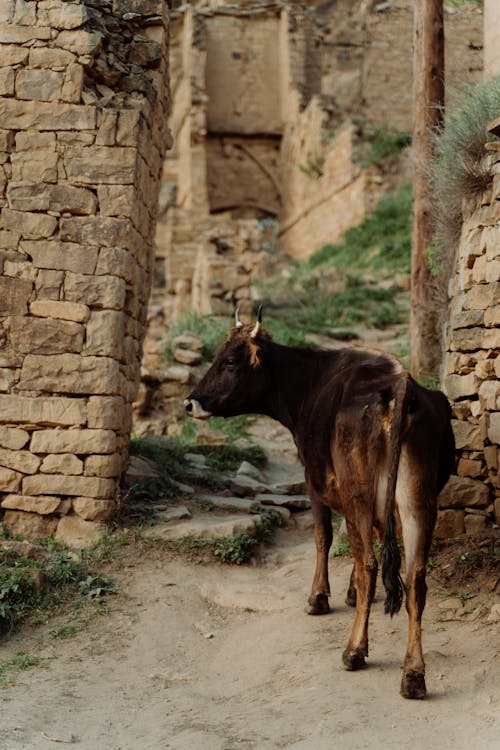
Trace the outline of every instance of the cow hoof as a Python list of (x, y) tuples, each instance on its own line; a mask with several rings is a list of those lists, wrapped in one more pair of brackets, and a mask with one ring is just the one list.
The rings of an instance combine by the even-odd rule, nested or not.
[(426, 687), (424, 675), (423, 673), (412, 670), (408, 670), (403, 675), (400, 692), (403, 697), (409, 699), (424, 699), (426, 696)]
[(325, 594), (318, 594), (313, 598), (309, 599), (307, 604), (305, 608), (305, 613), (311, 615), (320, 615), (327, 614), (331, 611), (328, 600), (328, 596)]
[(362, 669), (366, 667), (365, 656), (362, 652), (356, 651), (346, 650), (343, 654), (342, 660), (345, 667), (348, 671), (354, 671)]
[(346, 605), (350, 606), (351, 607), (356, 607), (357, 599), (357, 594), (356, 589), (354, 586), (350, 586), (348, 590), (345, 601)]

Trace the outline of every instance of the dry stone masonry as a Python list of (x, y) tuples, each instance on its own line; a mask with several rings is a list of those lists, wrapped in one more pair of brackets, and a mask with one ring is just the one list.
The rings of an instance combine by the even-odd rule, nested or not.
[[(441, 509), (438, 531), (442, 536), (452, 536), (465, 532), (475, 533), (483, 530), (492, 515), (500, 524), (500, 482), (498, 472), (500, 457), (500, 192), (500, 152), (498, 141), (488, 144), (493, 179), (491, 187), (476, 199), (466, 202), (463, 209), (464, 221), (451, 288), (451, 299), (446, 336), (446, 352), (444, 364), (444, 384), (446, 393), (453, 403), (453, 425), (459, 457), (458, 466), (458, 478), (449, 484), (439, 500)], [(500, 135), (500, 128), (497, 121), (490, 127), (495, 134)]]
[(113, 513), (118, 481), (126, 460), (131, 423), (131, 404), (137, 392), (148, 297), (151, 283), (158, 186), (165, 150), (170, 141), (167, 125), (167, 9), (162, 0), (113, 0), (64, 2), (60, 0), (3, 0), (0, 6), (0, 493), (4, 524), (29, 536), (51, 533), (74, 542), (100, 531), (100, 523)]

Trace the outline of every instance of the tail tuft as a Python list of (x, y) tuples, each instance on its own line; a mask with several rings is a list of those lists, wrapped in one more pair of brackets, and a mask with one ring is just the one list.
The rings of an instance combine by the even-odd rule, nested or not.
[(400, 574), (401, 560), (401, 556), (394, 529), (394, 516), (388, 521), (392, 528), (386, 530), (385, 538), (381, 554), (382, 572), (382, 578), (384, 587), (386, 591), (386, 598), (384, 606), (385, 613), (392, 616), (398, 613), (402, 604), (405, 588)]

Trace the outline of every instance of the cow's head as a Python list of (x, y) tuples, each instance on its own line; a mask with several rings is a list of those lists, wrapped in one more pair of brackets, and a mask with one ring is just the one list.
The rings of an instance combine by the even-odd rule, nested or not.
[(256, 325), (243, 325), (236, 310), (236, 324), (228, 333), (227, 339), (217, 354), (211, 366), (199, 384), (184, 402), (187, 414), (199, 419), (205, 419), (211, 416), (233, 416), (245, 413), (263, 412), (269, 377), (263, 359), (265, 346), (271, 337), (261, 326), (262, 309), (260, 307)]

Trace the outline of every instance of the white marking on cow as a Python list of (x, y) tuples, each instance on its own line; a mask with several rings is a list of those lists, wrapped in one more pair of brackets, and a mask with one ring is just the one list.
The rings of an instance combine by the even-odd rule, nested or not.
[(415, 514), (413, 504), (413, 494), (414, 490), (410, 468), (409, 458), (407, 452), (403, 446), (400, 459), (396, 491), (396, 501), (401, 520), (404, 546), (405, 551), (406, 571), (410, 570), (413, 566), (415, 561), (419, 536), (419, 526)]
[(197, 419), (208, 419), (212, 415), (211, 412), (205, 410), (198, 401), (194, 399), (189, 399), (191, 400), (186, 400), (185, 405), (190, 404), (192, 408), (191, 408), (190, 412), (191, 416)]

